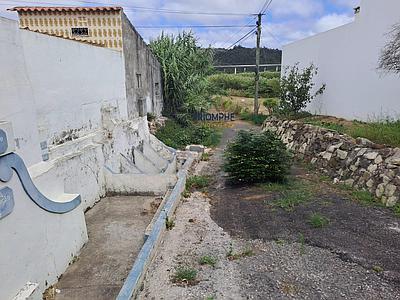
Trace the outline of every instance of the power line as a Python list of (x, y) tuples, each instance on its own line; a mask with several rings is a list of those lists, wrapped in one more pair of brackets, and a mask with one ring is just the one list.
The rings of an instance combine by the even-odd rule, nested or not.
[[(159, 8), (144, 7), (140, 6), (123, 5), (124, 10), (129, 11), (139, 11), (151, 13), (180, 14), (192, 15), (217, 16), (246, 16), (255, 15), (252, 13), (246, 13), (224, 12), (213, 12), (193, 11), (175, 10)], [(60, 2), (56, 3), (52, 2), (38, 1), (40, 2), (33, 2), (36, 4), (42, 4), (55, 6), (56, 5), (69, 5), (68, 3), (64, 3)], [(90, 1), (79, 1), (82, 3), (88, 4), (92, 4), (106, 6), (111, 6), (110, 4), (106, 3)], [(16, 3), (16, 4), (21, 3), (33, 4), (29, 1), (17, 0), (7, 0), (7, 2)]]
[[(267, 4), (263, 10), (261, 10), (261, 14), (265, 14), (266, 10), (267, 11), (273, 0), (269, 0), (268, 4)], [(265, 2), (267, 3), (268, 0)]]
[[(232, 39), (234, 36), (239, 34), (247, 27), (252, 23), (253, 23), (256, 17), (253, 17), (248, 23), (237, 31), (230, 35), (229, 38), (222, 43), (224, 45), (230, 44), (232, 43)], [(254, 26), (253, 24), (252, 26)]]
[(230, 46), (226, 49), (229, 49), (233, 47), (237, 44), (248, 39), (251, 35), (252, 34), (257, 30), (253, 28), (253, 29), (246, 34)]
[(136, 25), (135, 28), (145, 29), (164, 28), (233, 28), (244, 27), (242, 28), (249, 27), (255, 27), (253, 26), (249, 26), (243, 25), (245, 26), (235, 25)]

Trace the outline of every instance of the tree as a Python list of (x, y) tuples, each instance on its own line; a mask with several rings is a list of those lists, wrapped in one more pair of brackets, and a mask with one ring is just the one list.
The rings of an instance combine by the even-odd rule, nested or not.
[(281, 113), (290, 115), (295, 114), (306, 108), (309, 103), (316, 97), (324, 92), (326, 85), (324, 84), (312, 94), (313, 89), (314, 91), (315, 84), (313, 81), (313, 77), (318, 74), (318, 69), (312, 64), (308, 67), (300, 71), (298, 63), (293, 66), (285, 68), (284, 72), (281, 78), (280, 87), (280, 102), (279, 109)]
[(395, 25), (388, 35), (390, 37), (388, 42), (383, 49), (379, 61), (379, 68), (387, 72), (393, 72), (400, 75), (400, 23)]

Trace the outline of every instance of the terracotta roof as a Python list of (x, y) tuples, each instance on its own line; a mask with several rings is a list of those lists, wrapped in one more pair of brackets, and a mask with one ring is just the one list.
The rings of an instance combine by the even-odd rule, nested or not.
[(47, 12), (49, 11), (53, 12), (70, 11), (74, 11), (72, 12), (79, 11), (79, 12), (86, 11), (118, 11), (122, 10), (122, 7), (114, 6), (92, 7), (55, 7), (33, 6), (18, 6), (9, 9), (7, 9), (11, 11), (24, 12), (45, 11)]

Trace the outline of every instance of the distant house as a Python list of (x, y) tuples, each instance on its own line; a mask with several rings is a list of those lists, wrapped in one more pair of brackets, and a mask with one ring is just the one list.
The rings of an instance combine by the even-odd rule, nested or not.
[(143, 117), (149, 112), (160, 116), (163, 106), (161, 75), (161, 66), (147, 45), (123, 12), (123, 8), (119, 7), (27, 7), (15, 7), (9, 10), (18, 12), (20, 28), (68, 39), (85, 42), (123, 52), (125, 64), (126, 90), (128, 105), (128, 114), (130, 118)]

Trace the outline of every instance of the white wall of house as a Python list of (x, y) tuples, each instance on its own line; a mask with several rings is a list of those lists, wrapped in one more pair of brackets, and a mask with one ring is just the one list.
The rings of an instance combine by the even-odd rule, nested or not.
[(385, 75), (377, 70), (378, 62), (381, 51), (388, 39), (387, 33), (391, 30), (393, 25), (400, 22), (400, 1), (394, 0), (377, 1), (373, 0), (362, 0), (360, 13), (356, 15), (354, 22), (326, 32), (286, 45), (283, 50), (283, 66), (291, 66), (298, 62), (302, 68), (313, 62), (319, 69), (319, 73), (315, 79), (317, 86), (326, 83), (326, 92), (313, 101), (308, 108), (310, 112), (320, 114), (327, 114), (350, 119), (373, 120), (389, 117), (400, 117), (400, 76), (391, 74)]

